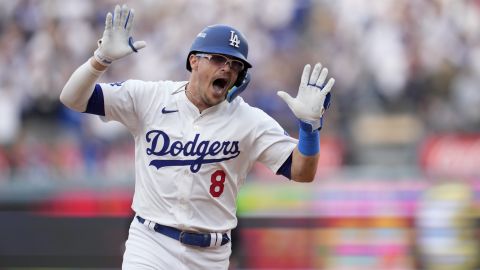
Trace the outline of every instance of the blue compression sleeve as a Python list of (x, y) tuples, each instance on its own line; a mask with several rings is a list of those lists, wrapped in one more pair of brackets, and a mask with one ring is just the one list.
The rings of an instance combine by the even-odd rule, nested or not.
[(316, 155), (319, 151), (320, 150), (319, 137), (319, 132), (320, 131), (316, 130), (311, 131), (311, 126), (301, 121), (299, 121), (299, 136), (298, 149), (300, 153), (306, 156), (312, 156)]
[(93, 92), (90, 98), (89, 98), (86, 110), (84, 113), (97, 114), (95, 115), (105, 116), (104, 99), (103, 92), (101, 86), (98, 84), (96, 84)]

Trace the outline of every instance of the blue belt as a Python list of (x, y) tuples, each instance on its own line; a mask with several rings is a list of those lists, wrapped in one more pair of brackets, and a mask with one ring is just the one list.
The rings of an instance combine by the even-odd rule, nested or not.
[(182, 231), (175, 228), (151, 222), (137, 215), (136, 217), (139, 222), (147, 226), (157, 232), (179, 241), (184, 244), (189, 245), (201, 247), (209, 247), (222, 246), (231, 241), (227, 233), (199, 233)]

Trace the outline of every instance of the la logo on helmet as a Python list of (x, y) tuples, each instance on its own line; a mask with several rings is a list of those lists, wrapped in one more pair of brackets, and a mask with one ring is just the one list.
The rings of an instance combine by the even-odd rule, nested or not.
[(229, 45), (233, 46), (237, 48), (239, 48), (240, 40), (238, 37), (238, 36), (235, 32), (235, 31), (231, 30), (233, 31), (229, 31), (231, 32), (230, 41), (229, 39), (230, 43)]

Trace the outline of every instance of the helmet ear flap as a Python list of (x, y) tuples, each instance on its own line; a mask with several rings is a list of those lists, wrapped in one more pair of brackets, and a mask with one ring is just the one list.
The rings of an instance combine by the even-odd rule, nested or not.
[(240, 86), (243, 82), (247, 74), (247, 70), (245, 68), (243, 71), (239, 72), (237, 79), (234, 85), (235, 86)]
[(229, 91), (226, 98), (228, 102), (232, 102), (239, 94), (245, 90), (249, 83), (251, 79), (251, 78), (250, 74), (245, 71), (242, 71), (243, 75), (243, 78), (240, 82), (240, 74), (234, 87), (230, 90)]

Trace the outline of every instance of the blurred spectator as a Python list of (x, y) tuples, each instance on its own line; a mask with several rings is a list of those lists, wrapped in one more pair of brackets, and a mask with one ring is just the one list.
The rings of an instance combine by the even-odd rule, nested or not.
[[(380, 163), (388, 154), (397, 164), (416, 165), (410, 157), (422, 135), (404, 141), (408, 154), (398, 155), (384, 151), (367, 158), (363, 155), (365, 147), (356, 136), (364, 136), (357, 122), (363, 115), (374, 114), (386, 121), (399, 115), (411, 118), (405, 128), (417, 128), (418, 122), (426, 129), (425, 134), (436, 132), (480, 132), (480, 92), (477, 87), (480, 76), (478, 34), (480, 26), (480, 2), (467, 0), (397, 1), (340, 0), (336, 1), (309, 0), (265, 1), (244, 0), (191, 2), (181, 1), (146, 1), (130, 3), (137, 13), (134, 37), (148, 42), (148, 47), (140, 53), (123, 60), (124, 65), (116, 65), (105, 74), (101, 81), (114, 81), (127, 78), (148, 80), (170, 78), (181, 80), (187, 77), (184, 62), (189, 44), (188, 38), (208, 24), (225, 23), (234, 25), (250, 36), (253, 81), (243, 96), (252, 105), (262, 107), (275, 118), (294, 136), (297, 129), (287, 107), (275, 96), (278, 90), (296, 92), (303, 64), (320, 61), (331, 68), (331, 74), (337, 81), (333, 95), (333, 105), (327, 116), (325, 133), (345, 141), (347, 165), (358, 165), (360, 160)], [(91, 55), (102, 32), (104, 15), (115, 1), (51, 0), (14, 0), (0, 2), (0, 165), (0, 178), (34, 180), (41, 176), (47, 179), (67, 178), (80, 180), (116, 178), (127, 175), (115, 172), (109, 166), (120, 168), (133, 168), (132, 152), (120, 150), (125, 156), (118, 157), (118, 145), (128, 141), (126, 130), (98, 126), (85, 116), (72, 116), (59, 104), (58, 96), (68, 76), (74, 68)], [(113, 136), (114, 140), (105, 145), (101, 136)], [(66, 156), (61, 162), (51, 156)], [(368, 129), (383, 129), (375, 124)]]

